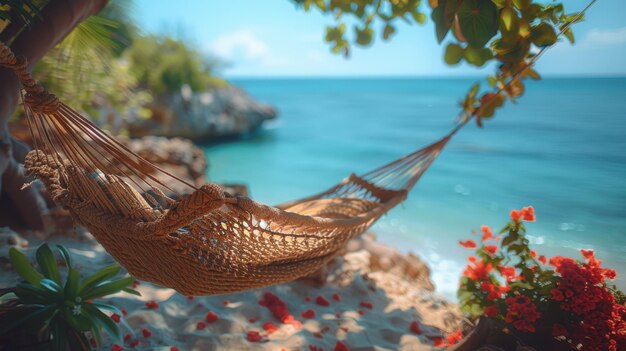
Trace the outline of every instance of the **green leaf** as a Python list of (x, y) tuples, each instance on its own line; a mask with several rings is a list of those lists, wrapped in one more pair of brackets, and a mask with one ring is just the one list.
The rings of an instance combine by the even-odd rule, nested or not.
[(72, 268), (72, 262), (71, 257), (68, 250), (64, 246), (60, 245), (55, 246), (57, 247), (57, 248), (60, 252), (65, 262), (68, 269)]
[(132, 284), (134, 278), (129, 276), (116, 281), (104, 282), (97, 286), (92, 290), (88, 293), (87, 293), (82, 297), (86, 300), (104, 296), (118, 292)]
[(362, 28), (362, 29), (355, 26), (354, 29), (355, 29), (356, 39), (356, 43), (362, 46), (366, 46), (370, 44), (372, 42), (373, 36), (373, 31), (372, 29), (368, 27)]
[(445, 13), (444, 6), (440, 6), (432, 10), (431, 17), (435, 24), (436, 34), (437, 39), (440, 44), (446, 36), (451, 27), (452, 21), (446, 21), (445, 17)]
[(464, 37), (468, 40), (469, 44), (477, 48), (483, 47), (497, 33), (498, 27), (498, 14), (496, 6), (491, 1), (465, 0), (459, 8), (457, 14), (461, 31)]
[(575, 38), (572, 30), (570, 29), (572, 28), (569, 28), (563, 32), (563, 35), (568, 39), (571, 44), (575, 44)]
[(509, 7), (506, 7), (502, 9), (500, 16), (502, 23), (503, 30), (507, 32), (517, 32), (519, 27), (519, 19), (515, 10)]
[(107, 331), (112, 338), (118, 340), (116, 341), (121, 341), (121, 338), (118, 326), (112, 321), (110, 317), (101, 312), (98, 308), (91, 304), (84, 304), (83, 307), (86, 313), (91, 317), (98, 321), (101, 326)]
[(80, 272), (72, 268), (69, 271), (64, 290), (66, 300), (67, 299), (73, 302), (78, 295), (80, 283)]
[(62, 291), (62, 290), (61, 286), (54, 281), (50, 279), (46, 278), (43, 278), (40, 283), (42, 287), (48, 289), (51, 293), (56, 294), (57, 294)]
[(531, 2), (531, 0), (513, 0), (513, 3), (516, 8), (520, 10), (523, 10), (529, 7)]
[(388, 24), (386, 24), (383, 31), (383, 38), (386, 40), (388, 40), (395, 31), (395, 27), (392, 26)]
[(454, 43), (450, 43), (446, 48), (445, 52), (444, 59), (447, 64), (452, 65), (458, 64), (463, 56), (464, 52), (464, 48), (459, 45)]
[(123, 288), (122, 291), (126, 292), (133, 295), (140, 296), (142, 295), (136, 290), (129, 288)]
[(57, 284), (61, 284), (61, 279), (60, 274), (58, 270), (56, 261), (52, 251), (47, 244), (43, 244), (37, 249), (36, 254), (36, 258), (40, 269), (45, 277), (50, 279), (57, 283)]
[(552, 26), (544, 22), (543, 22), (531, 28), (531, 34), (530, 38), (533, 44), (539, 47), (549, 46), (554, 44), (556, 42), (557, 38), (556, 34)]
[(105, 267), (100, 270), (82, 281), (78, 294), (81, 295), (88, 292), (95, 286), (107, 280), (111, 279), (116, 276), (119, 272), (121, 268), (118, 264), (112, 264)]
[(10, 259), (15, 270), (23, 279), (32, 284), (36, 286), (40, 286), (40, 281), (44, 278), (30, 263), (25, 255), (21, 252), (14, 248), (10, 248), (9, 253)]
[(15, 291), (15, 295), (19, 298), (22, 303), (27, 304), (31, 304), (46, 305), (53, 302), (57, 300), (57, 295), (44, 288), (41, 286), (37, 287), (29, 283), (21, 283), (17, 285)]
[(416, 12), (412, 12), (411, 14), (414, 20), (419, 24), (423, 24), (426, 20), (426, 16), (424, 13), (418, 12), (414, 11)]
[(464, 52), (464, 57), (467, 62), (475, 66), (480, 67), (484, 65), (485, 63), (493, 58), (493, 55), (490, 49), (486, 48), (482, 48), (478, 49), (468, 46)]

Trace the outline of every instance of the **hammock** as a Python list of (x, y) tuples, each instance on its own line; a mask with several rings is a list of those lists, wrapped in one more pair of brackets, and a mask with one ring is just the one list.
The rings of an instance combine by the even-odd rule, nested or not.
[[(198, 188), (172, 175), (134, 153), (57, 99), (34, 80), (26, 69), (26, 60), (15, 57), (9, 48), (0, 42), (0, 65), (12, 69), (19, 77), (23, 87), (22, 98), (35, 149), (26, 156), (25, 169), (44, 183), (55, 202), (67, 209), (78, 223), (86, 227), (111, 255), (135, 277), (169, 287), (187, 295), (208, 295), (241, 291), (289, 281), (313, 273), (339, 253), (347, 242), (365, 231), (378, 219), (406, 198), (408, 193), (437, 156), (457, 129), (435, 143), (376, 169), (358, 176), (353, 174), (335, 186), (319, 194), (273, 207), (258, 203), (246, 197), (233, 197), (216, 184), (207, 184)], [(187, 196), (177, 194), (167, 186), (175, 181), (190, 190)]]

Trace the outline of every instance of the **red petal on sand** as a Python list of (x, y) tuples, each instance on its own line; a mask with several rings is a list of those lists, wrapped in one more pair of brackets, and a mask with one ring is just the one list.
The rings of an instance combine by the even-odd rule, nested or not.
[(170, 347), (170, 351), (179, 351), (181, 350), (177, 347), (175, 346), (171, 346), (173, 347)]
[(128, 312), (126, 309), (122, 308), (121, 311), (124, 316), (125, 316), (129, 313)]
[(314, 310), (310, 309), (306, 310), (307, 311), (302, 312), (301, 317), (303, 318), (312, 319), (310, 318), (315, 318), (316, 314)]
[(330, 305), (330, 303), (322, 296), (317, 296), (315, 303), (320, 306), (324, 306), (325, 307)]
[(230, 302), (228, 300), (224, 300), (223, 303), (224, 306), (228, 306)]
[(261, 336), (259, 332), (255, 331), (248, 331), (247, 334), (247, 340), (250, 342), (257, 342), (261, 340)]
[(114, 351), (119, 351), (123, 350), (123, 347), (122, 346), (117, 344), (113, 344), (111, 350)]
[(270, 334), (280, 329), (271, 322), (267, 322), (263, 324), (262, 327), (268, 334)]
[(145, 328), (142, 331), (142, 336), (143, 334), (144, 338), (149, 338), (152, 334), (153, 333), (149, 330)]
[(196, 329), (198, 330), (202, 330), (206, 328), (206, 323), (202, 322), (198, 322), (196, 325)]
[(120, 322), (120, 318), (121, 318), (119, 314), (113, 313), (110, 318), (116, 323), (119, 323)]
[(421, 334), (422, 332), (419, 323), (416, 321), (412, 321), (410, 325), (410, 331), (416, 334)]
[(311, 297), (307, 296), (306, 298), (305, 296), (305, 302), (309, 302), (312, 301)]
[(335, 346), (334, 351), (349, 351), (348, 347), (342, 342), (338, 340)]
[(152, 301), (146, 302), (145, 305), (148, 309), (158, 309), (159, 307), (158, 303), (153, 300)]
[(364, 301), (360, 303), (360, 306), (363, 307), (370, 309), (370, 310), (373, 309), (373, 304), (370, 302), (369, 302)]
[(341, 300), (341, 298), (339, 294), (338, 293), (334, 293), (332, 296), (332, 299), (337, 302), (340, 302)]
[(212, 311), (208, 311), (205, 317), (206, 322), (211, 323), (212, 323), (218, 320), (219, 318), (219, 316), (213, 312)]
[(363, 315), (366, 313), (362, 310), (361, 310), (356, 311), (360, 314), (358, 315)]

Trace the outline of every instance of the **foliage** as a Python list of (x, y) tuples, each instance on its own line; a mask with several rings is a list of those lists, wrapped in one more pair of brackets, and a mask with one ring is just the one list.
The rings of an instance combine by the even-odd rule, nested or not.
[[(482, 118), (492, 117), (496, 109), (502, 106), (507, 99), (513, 100), (522, 95), (525, 89), (523, 82), (525, 78), (540, 79), (539, 74), (530, 67), (536, 58), (537, 50), (554, 45), (560, 32), (574, 44), (574, 36), (569, 24), (582, 20), (582, 14), (567, 14), (561, 2), (545, 2), (529, 0), (428, 0), (438, 43), (450, 38), (445, 50), (444, 59), (447, 64), (454, 65), (462, 61), (479, 68), (489, 63), (497, 63), (495, 73), (487, 78), (489, 84), (495, 92), (479, 93), (480, 85), (474, 85), (461, 104), (462, 110), (460, 115), (462, 123), (475, 117), (478, 125), (482, 126)], [(335, 24), (326, 28), (325, 40), (330, 44), (334, 53), (349, 54), (351, 45), (346, 24), (351, 23), (354, 31), (352, 42), (360, 46), (369, 46), (375, 35), (373, 27), (380, 22), (383, 40), (389, 40), (396, 31), (397, 24), (400, 20), (409, 24), (423, 24), (427, 17), (420, 9), (422, 0), (291, 0), (308, 11), (315, 7), (323, 13), (334, 16)]]
[(14, 268), (24, 281), (18, 284), (15, 288), (3, 290), (1, 295), (11, 294), (15, 297), (3, 301), (0, 307), (0, 335), (4, 336), (11, 332), (22, 330), (45, 335), (50, 339), (52, 350), (82, 350), (91, 348), (86, 334), (90, 333), (95, 339), (98, 346), (101, 342), (101, 330), (105, 329), (112, 338), (121, 339), (118, 327), (110, 317), (100, 310), (105, 310), (120, 314), (119, 310), (112, 305), (91, 301), (122, 291), (138, 295), (136, 291), (128, 287), (135, 281), (131, 276), (119, 279), (114, 279), (120, 271), (121, 266), (114, 264), (106, 267), (83, 280), (79, 271), (72, 267), (72, 262), (68, 251), (63, 246), (57, 246), (68, 270), (64, 278), (58, 268), (56, 258), (47, 244), (42, 244), (36, 252), (36, 259), (39, 270), (35, 269), (24, 254), (12, 247), (9, 252), (11, 261)]
[(532, 206), (511, 212), (511, 222), (504, 227), (498, 236), (494, 236), (490, 228), (484, 225), (481, 229), (483, 235), (480, 246), (473, 240), (461, 241), (461, 246), (476, 249), (476, 255), (471, 257), (462, 278), (458, 293), (461, 310), (473, 317), (485, 316), (496, 321), (505, 329), (516, 334), (522, 340), (529, 340), (541, 337), (554, 338), (579, 350), (623, 350), (626, 346), (626, 312), (624, 295), (614, 286), (609, 286), (606, 281), (614, 279), (617, 273), (613, 270), (604, 268), (591, 250), (581, 250), (586, 261), (581, 262), (559, 256), (549, 259), (539, 255), (529, 247), (524, 221), (535, 221), (535, 215)]
[[(40, 17), (40, 12), (43, 7), (49, 1), (41, 0), (2, 0), (0, 3), (0, 22), (3, 21), (9, 22), (17, 18), (26, 24), (29, 24), (36, 20)], [(2, 27), (0, 24), (0, 30)]]
[(109, 117), (118, 116), (125, 118), (149, 117), (149, 111), (142, 106), (151, 101), (151, 96), (146, 92), (136, 89), (137, 82), (129, 73), (129, 65), (116, 58), (132, 43), (131, 39), (135, 32), (134, 23), (123, 13), (130, 2), (123, 0), (116, 0), (110, 2), (99, 14), (91, 16), (81, 23), (58, 45), (42, 58), (35, 68), (34, 75), (38, 80), (70, 106), (95, 118), (101, 118), (101, 124), (108, 123), (104, 119)]
[(215, 63), (205, 58), (203, 54), (193, 49), (182, 41), (167, 36), (163, 37), (150, 35), (142, 37), (135, 38), (134, 43), (125, 54), (130, 64), (132, 73), (142, 87), (157, 95), (179, 92), (183, 86), (187, 85), (194, 91), (204, 91), (210, 88), (222, 86), (226, 83), (212, 74)]

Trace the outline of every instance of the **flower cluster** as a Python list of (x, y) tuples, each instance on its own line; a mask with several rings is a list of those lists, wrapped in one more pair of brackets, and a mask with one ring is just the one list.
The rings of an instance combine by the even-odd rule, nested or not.
[(551, 290), (551, 298), (562, 310), (570, 313), (568, 320), (564, 321), (564, 325), (560, 324), (552, 330), (553, 336), (561, 338), (573, 345), (582, 345), (581, 350), (609, 350), (614, 351), (626, 349), (626, 308), (617, 302), (612, 292), (607, 289), (604, 283), (605, 279), (613, 279), (617, 276), (614, 270), (601, 267), (601, 261), (596, 259), (593, 250), (580, 250), (587, 262), (579, 263), (569, 258), (555, 257), (550, 260), (556, 271), (560, 276), (555, 288)]
[(525, 236), (525, 222), (534, 222), (536, 218), (534, 208), (530, 206), (510, 212), (511, 221), (496, 236), (486, 224), (481, 227), (481, 239), (478, 243), (472, 239), (458, 242), (461, 246), (475, 250), (475, 255), (470, 257), (462, 277), (459, 292), (460, 305), (463, 311), (474, 317), (485, 316), (500, 324), (502, 328), (516, 333), (519, 340), (525, 340), (532, 346), (532, 340), (544, 340), (553, 337), (555, 342), (563, 342), (578, 350), (626, 350), (626, 311), (624, 294), (606, 284), (617, 276), (613, 269), (603, 268), (592, 250), (580, 250), (586, 261), (580, 262), (573, 259), (559, 256), (549, 259), (530, 249), (528, 240)]

